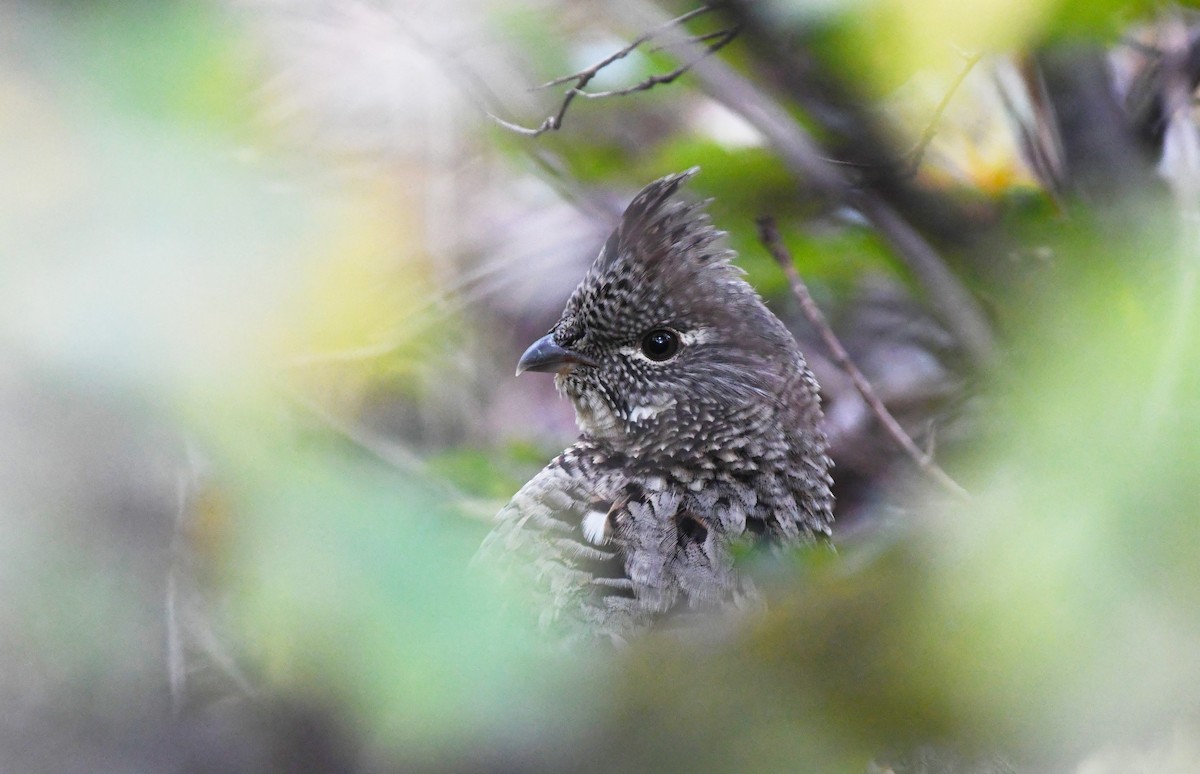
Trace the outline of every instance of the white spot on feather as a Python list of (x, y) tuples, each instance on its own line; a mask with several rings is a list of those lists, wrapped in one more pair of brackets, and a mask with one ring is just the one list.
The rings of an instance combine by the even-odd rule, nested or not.
[(589, 391), (583, 394), (575, 403), (577, 425), (584, 432), (589, 433), (599, 438), (608, 438), (615, 437), (619, 431), (619, 421), (617, 416), (602, 397), (597, 393)]
[(675, 401), (673, 399), (659, 404), (650, 404), (635, 406), (630, 412), (628, 421), (632, 424), (639, 424), (644, 421), (653, 418), (663, 411), (674, 405)]
[(581, 522), (581, 529), (585, 539), (596, 545), (605, 545), (609, 540), (609, 525), (607, 512), (593, 510), (586, 513)]

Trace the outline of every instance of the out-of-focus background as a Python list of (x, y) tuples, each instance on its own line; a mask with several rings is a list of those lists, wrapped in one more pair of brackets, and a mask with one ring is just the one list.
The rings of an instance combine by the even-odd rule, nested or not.
[[(0, 11), (0, 771), (76, 772), (590, 770), (876, 772), (1194, 772), (1200, 770), (1200, 339), (1200, 134), (1192, 102), (1200, 74), (1200, 21), (1183, 5), (1071, 0), (764, 0), (700, 6), (646, 2), (284, 0), (9, 0)], [(511, 376), (522, 348), (547, 330), (631, 195), (652, 178), (699, 164), (694, 185), (770, 306), (795, 330), (823, 387), (838, 495), (837, 549), (759, 560), (769, 611), (736, 627), (649, 637), (621, 650), (553, 648), (509, 616), (509, 593), (471, 559), (495, 511), (575, 434), (571, 412), (544, 375)], [(955, 497), (898, 449), (815, 334), (754, 231), (762, 215), (774, 216), (798, 267), (855, 361), (911, 436), (971, 494)], [(641, 42), (582, 85), (611, 97), (573, 99), (556, 129), (529, 136), (559, 109), (572, 82), (536, 89)]]

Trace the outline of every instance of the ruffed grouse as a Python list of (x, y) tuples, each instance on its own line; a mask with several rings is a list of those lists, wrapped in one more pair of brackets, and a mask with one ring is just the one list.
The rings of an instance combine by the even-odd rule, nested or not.
[(526, 484), (498, 515), (498, 525), (484, 544), (484, 554), (500, 558), (534, 594), (543, 625), (620, 640), (666, 616), (716, 608), (739, 601), (747, 590), (733, 566), (732, 545), (739, 540), (810, 541), (829, 532), (833, 497), (816, 382), (791, 335), (742, 276), (701, 206), (677, 199), (677, 189), (696, 169), (654, 181), (635, 197), (550, 333), (534, 343), (521, 357), (516, 371), (554, 371), (556, 387), (573, 402), (582, 436)]

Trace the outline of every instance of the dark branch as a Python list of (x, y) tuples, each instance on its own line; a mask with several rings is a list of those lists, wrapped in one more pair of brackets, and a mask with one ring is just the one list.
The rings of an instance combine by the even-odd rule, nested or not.
[[(670, 83), (691, 69), (695, 62), (693, 61), (683, 65), (668, 73), (661, 75), (653, 75), (636, 85), (622, 89), (599, 92), (587, 92), (576, 89), (578, 95), (587, 98), (599, 98), (628, 95), (640, 91), (648, 90), (657, 85)], [(718, 31), (715, 41), (707, 45), (707, 55), (716, 52), (733, 40), (738, 34), (738, 28)]]
[[(703, 50), (675, 69), (665, 74), (653, 75), (639, 83), (626, 88), (599, 92), (586, 92), (586, 87), (602, 70), (617, 61), (626, 57), (641, 46), (666, 32), (712, 10), (710, 6), (701, 7), (670, 20), (640, 35), (626, 46), (581, 71), (554, 79), (538, 87), (542, 89), (572, 83), (571, 87), (566, 90), (557, 110), (535, 128), (525, 127), (500, 118), (489, 112), (489, 117), (501, 127), (528, 137), (536, 137), (546, 132), (560, 129), (572, 101), (577, 97), (593, 99), (627, 95), (648, 90), (658, 85), (671, 83), (689, 70), (699, 61), (718, 51), (729, 43), (737, 36), (739, 29), (735, 27), (692, 37), (687, 42), (693, 45), (703, 44)], [(667, 46), (660, 46), (657, 51)]]
[(938, 466), (929, 453), (920, 449), (882, 402), (865, 376), (854, 363), (846, 350), (834, 333), (795, 268), (793, 258), (783, 244), (774, 220), (768, 216), (757, 220), (760, 239), (784, 272), (792, 290), (807, 318), (829, 350), (835, 361), (849, 376), (858, 391), (886, 431), (903, 451), (916, 463), (918, 467), (948, 491), (965, 500), (971, 500), (969, 493)]
[(572, 75), (563, 76), (548, 82), (537, 88), (547, 88), (577, 80), (584, 76), (589, 80), (605, 68), (617, 61), (627, 56), (639, 47), (669, 29), (681, 25), (710, 11), (712, 7), (702, 6), (689, 12), (665, 22), (635, 38), (630, 44), (584, 70)]
[[(692, 36), (686, 39), (682, 43), (668, 42), (657, 45), (648, 49), (646, 53), (657, 53), (670, 51), (682, 45), (692, 45), (700, 43), (705, 43), (719, 39), (729, 34), (731, 30), (718, 30), (711, 32)], [(740, 25), (733, 28), (740, 32)]]
[[(988, 367), (994, 358), (995, 344), (990, 325), (978, 303), (936, 250), (889, 202), (876, 192), (860, 190), (840, 165), (829, 162), (818, 143), (790, 113), (753, 83), (717, 58), (696, 57), (702, 53), (671, 29), (663, 35), (686, 51), (692, 49), (694, 64), (692, 74), (707, 94), (755, 127), (775, 150), (784, 166), (810, 191), (858, 209), (891, 246), (923, 289), (931, 309), (948, 330), (953, 331), (972, 360), (978, 367)], [(660, 11), (644, 3), (623, 2), (616, 4), (625, 19), (649, 25), (657, 21)]]

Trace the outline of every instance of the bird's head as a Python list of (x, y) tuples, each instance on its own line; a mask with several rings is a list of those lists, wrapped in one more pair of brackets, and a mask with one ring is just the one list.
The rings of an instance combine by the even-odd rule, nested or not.
[(628, 453), (676, 458), (724, 443), (748, 426), (788, 419), (798, 382), (807, 372), (794, 339), (730, 262), (734, 254), (720, 245), (723, 234), (712, 227), (700, 204), (687, 203), (676, 197), (677, 189), (695, 173), (695, 169), (652, 182), (635, 197), (550, 333), (532, 344), (519, 361), (518, 373), (528, 370), (556, 372), (556, 385), (573, 403), (581, 431)]

